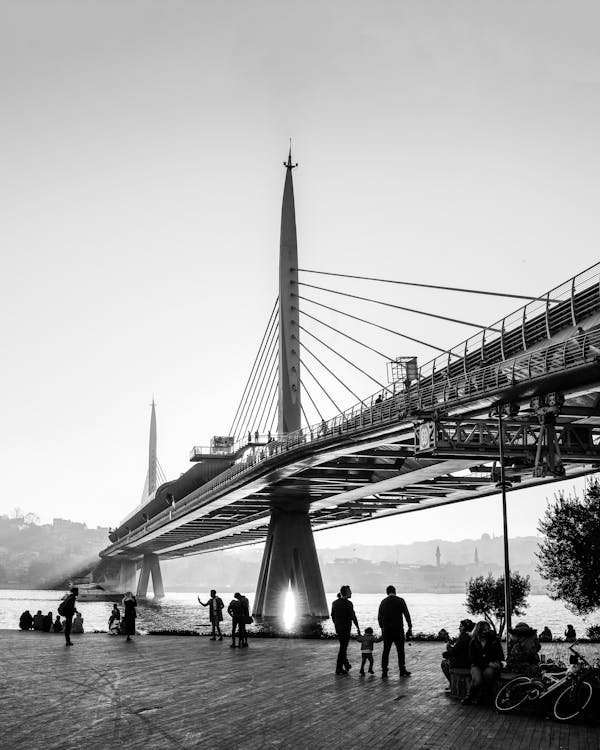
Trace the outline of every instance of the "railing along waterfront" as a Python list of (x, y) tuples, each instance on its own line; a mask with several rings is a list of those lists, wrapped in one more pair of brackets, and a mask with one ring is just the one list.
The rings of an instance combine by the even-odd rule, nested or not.
[(570, 337), (562, 342), (527, 352), (515, 357), (437, 381), (428, 377), (423, 381), (416, 381), (407, 388), (393, 392), (386, 390), (374, 394), (369, 401), (362, 401), (331, 419), (272, 440), (257, 451), (248, 449), (250, 455), (237, 461), (233, 466), (204, 484), (169, 510), (163, 511), (137, 530), (133, 530), (124, 538), (130, 540), (161, 527), (167, 520), (174, 520), (186, 514), (186, 509), (201, 496), (207, 502), (226, 485), (253, 471), (256, 466), (272, 458), (312, 443), (318, 444), (351, 432), (355, 433), (376, 425), (385, 426), (403, 420), (408, 422), (418, 418), (420, 413), (446, 409), (477, 398), (490, 397), (520, 384), (593, 363), (600, 365), (600, 329)]

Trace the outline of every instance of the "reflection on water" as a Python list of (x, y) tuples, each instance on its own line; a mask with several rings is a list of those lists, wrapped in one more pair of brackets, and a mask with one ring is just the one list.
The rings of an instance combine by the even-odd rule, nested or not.
[[(208, 617), (208, 608), (199, 607), (195, 593), (171, 593), (158, 603), (151, 600), (139, 603), (138, 610), (137, 628), (141, 634), (153, 630), (193, 630), (200, 633), (209, 633), (211, 629)], [(435, 594), (414, 593), (404, 595), (412, 617), (414, 632), (437, 633), (442, 626), (452, 633), (457, 631), (459, 621), (468, 615), (464, 607), (465, 594)], [(64, 591), (30, 591), (0, 590), (0, 629), (17, 629), (20, 614), (27, 608), (33, 615), (39, 609), (45, 614), (49, 611), (55, 613)], [(562, 604), (540, 595), (530, 595), (527, 613), (513, 621), (526, 621), (533, 627), (540, 629), (548, 625), (554, 634), (562, 636), (567, 623), (573, 624), (579, 636), (584, 636), (587, 625), (598, 621), (598, 617), (587, 622), (569, 613)], [(87, 632), (95, 630), (107, 631), (112, 603), (108, 602), (81, 603), (77, 606), (84, 618), (84, 627)], [(354, 594), (352, 599), (361, 629), (370, 626), (377, 630), (377, 610), (383, 594)], [(293, 599), (286, 597), (285, 617), (292, 615)], [(322, 627), (326, 633), (333, 633), (332, 620), (325, 620)], [(230, 619), (225, 613), (224, 632), (230, 632)], [(327, 598), (330, 603), (336, 599), (335, 593), (328, 593)], [(227, 606), (231, 595), (220, 593)], [(252, 607), (254, 594), (247, 594)]]

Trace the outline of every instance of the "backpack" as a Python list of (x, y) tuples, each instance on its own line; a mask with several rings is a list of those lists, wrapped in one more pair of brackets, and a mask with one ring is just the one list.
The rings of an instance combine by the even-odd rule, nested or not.
[(66, 616), (67, 602), (66, 598), (59, 603), (58, 608), (58, 614), (61, 616)]

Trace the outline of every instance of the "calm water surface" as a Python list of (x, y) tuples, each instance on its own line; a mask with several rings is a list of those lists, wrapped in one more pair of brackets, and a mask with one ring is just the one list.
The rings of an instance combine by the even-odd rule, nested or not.
[[(194, 593), (171, 593), (158, 603), (151, 600), (138, 605), (137, 629), (142, 634), (151, 630), (187, 629), (203, 633), (209, 632), (208, 609), (199, 606)], [(414, 632), (437, 633), (442, 626), (452, 633), (456, 632), (460, 619), (468, 616), (464, 606), (465, 594), (410, 593), (405, 596), (412, 618)], [(45, 614), (50, 610), (56, 615), (58, 604), (64, 592), (60, 591), (24, 590), (0, 590), (0, 629), (17, 629), (20, 614), (27, 608), (34, 615), (39, 609)], [(555, 635), (562, 635), (567, 623), (573, 624), (578, 634), (583, 637), (588, 625), (599, 621), (598, 616), (587, 621), (570, 614), (562, 604), (542, 595), (531, 595), (526, 613), (514, 621), (524, 620), (540, 630), (547, 624)], [(105, 631), (112, 606), (110, 602), (79, 603), (78, 608), (84, 619), (84, 629), (89, 632), (94, 630)], [(354, 594), (352, 599), (361, 629), (370, 625), (377, 628), (377, 611), (382, 594)], [(329, 620), (324, 622), (324, 631), (333, 632), (332, 624)], [(229, 632), (230, 618), (225, 614), (224, 631)], [(226, 606), (231, 594), (221, 594)], [(331, 603), (335, 598), (335, 593), (328, 593), (327, 598)], [(208, 597), (208, 592), (201, 592), (201, 597), (205, 602)], [(247, 594), (252, 605), (254, 595)]]

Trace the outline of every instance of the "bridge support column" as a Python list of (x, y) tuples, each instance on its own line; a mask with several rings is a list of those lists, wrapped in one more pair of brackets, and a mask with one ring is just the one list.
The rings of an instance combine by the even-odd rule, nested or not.
[(308, 502), (302, 508), (291, 510), (272, 509), (270, 523), (258, 582), (253, 615), (258, 622), (276, 625), (281, 625), (286, 595), (290, 586), (295, 597), (297, 623), (300, 628), (309, 627), (329, 617), (329, 610), (324, 589), (308, 511)]
[(140, 576), (137, 588), (136, 596), (140, 598), (145, 598), (147, 594), (150, 575), (152, 576), (152, 582), (154, 597), (155, 599), (164, 597), (164, 589), (158, 556), (154, 554), (150, 553), (144, 555), (142, 563)]
[(119, 588), (122, 594), (128, 591), (132, 591), (135, 589), (136, 581), (136, 574), (137, 566), (135, 561), (130, 559), (123, 559), (120, 564), (119, 577)]

